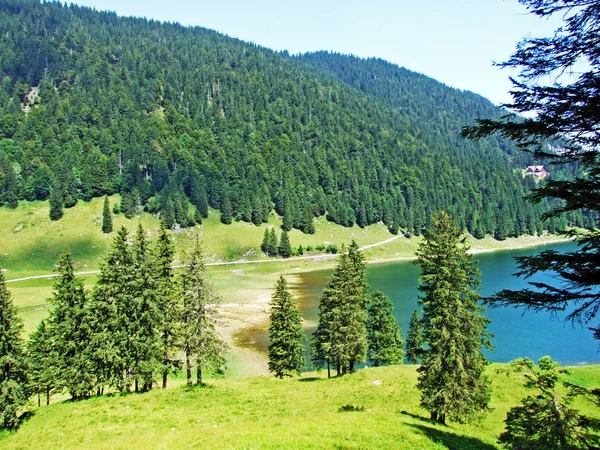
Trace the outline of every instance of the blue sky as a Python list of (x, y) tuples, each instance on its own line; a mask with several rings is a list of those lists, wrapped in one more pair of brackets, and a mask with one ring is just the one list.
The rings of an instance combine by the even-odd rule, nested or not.
[(291, 53), (321, 50), (330, 50), (365, 57), (379, 57), (412, 70), (423, 73), (451, 86), (476, 92), (498, 104), (509, 100), (509, 72), (492, 66), (493, 61), (503, 62), (510, 56), (517, 42), (524, 37), (549, 35), (558, 25), (557, 21), (550, 22), (526, 13), (526, 9), (515, 0), (297, 0), (292, 2), (283, 0), (169, 0), (77, 0), (78, 4), (116, 12), (120, 15), (144, 17), (210, 28), (234, 37), (278, 50), (287, 50)]

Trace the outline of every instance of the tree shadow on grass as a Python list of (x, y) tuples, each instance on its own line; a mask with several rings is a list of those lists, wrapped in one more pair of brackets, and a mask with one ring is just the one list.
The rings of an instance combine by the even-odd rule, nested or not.
[(313, 382), (322, 380), (322, 378), (318, 377), (308, 377), (304, 378), (299, 378), (298, 381), (301, 382)]
[(478, 438), (454, 434), (453, 432), (442, 430), (423, 424), (405, 424), (408, 426), (415, 428), (428, 437), (432, 441), (440, 443), (450, 450), (495, 450), (498, 448), (482, 441)]

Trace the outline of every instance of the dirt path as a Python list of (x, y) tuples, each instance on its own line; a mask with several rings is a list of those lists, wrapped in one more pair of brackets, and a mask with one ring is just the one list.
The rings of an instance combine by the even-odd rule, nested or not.
[[(247, 261), (241, 261), (219, 262), (204, 264), (207, 266), (241, 265), (253, 264), (276, 263), (305, 260), (321, 261), (336, 258), (338, 254), (323, 254), (321, 255), (316, 255), (296, 257), (288, 258), (284, 260), (278, 259), (271, 259)], [(45, 279), (57, 277), (60, 274), (47, 274), (6, 280), (6, 283), (11, 283), (36, 279)], [(364, 246), (358, 249), (359, 251), (383, 245), (401, 237), (401, 234), (380, 242)], [(90, 271), (86, 271), (76, 272), (75, 275), (82, 275), (99, 274), (101, 270), (92, 270)], [(185, 266), (177, 265), (172, 268), (180, 268)]]

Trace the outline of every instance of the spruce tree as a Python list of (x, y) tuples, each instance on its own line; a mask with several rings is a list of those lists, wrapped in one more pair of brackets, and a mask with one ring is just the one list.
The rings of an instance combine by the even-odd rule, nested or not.
[[(588, 395), (587, 390), (581, 389), (564, 382), (561, 378), (561, 374), (568, 374), (567, 370), (559, 368), (560, 364), (552, 360), (548, 355), (539, 359), (537, 367), (529, 358), (512, 361), (510, 366), (518, 372), (525, 372), (525, 387), (537, 391), (535, 395), (530, 395), (523, 399), (520, 406), (513, 407), (508, 413), (505, 422), (506, 428), (498, 440), (508, 448), (527, 450), (581, 449), (587, 449), (598, 448), (599, 439), (587, 431), (594, 424), (569, 406), (578, 395)], [(567, 389), (561, 390), (557, 388), (563, 383)]]
[(269, 228), (266, 228), (264, 233), (263, 238), (260, 249), (267, 255), (270, 256), (270, 251), (269, 253), (270, 247), (270, 235)]
[(185, 358), (187, 384), (192, 385), (192, 369), (195, 365), (197, 372), (197, 384), (202, 384), (203, 369), (211, 369), (219, 373), (225, 370), (225, 359), (224, 355), (227, 349), (226, 343), (222, 341), (216, 329), (220, 300), (211, 283), (208, 283), (201, 247), (197, 236), (193, 249), (184, 257), (184, 267), (178, 278), (178, 284), (179, 302), (181, 306), (181, 336), (180, 345)]
[(94, 386), (94, 379), (90, 362), (85, 356), (85, 350), (89, 344), (90, 336), (89, 323), (87, 313), (87, 295), (82, 281), (76, 277), (71, 256), (68, 249), (62, 253), (55, 268), (59, 275), (56, 279), (52, 296), (48, 302), (53, 306), (46, 321), (46, 328), (45, 332), (52, 344), (50, 350), (57, 364), (57, 377), (55, 381), (55, 387), (57, 391), (66, 390), (72, 398), (76, 398), (89, 395), (92, 391)]
[(38, 407), (41, 403), (40, 396), (43, 394), (46, 400), (46, 405), (50, 404), (51, 395), (57, 387), (58, 382), (60, 378), (60, 367), (59, 356), (53, 343), (53, 339), (46, 324), (47, 320), (42, 320), (27, 342), (27, 368), (29, 389), (32, 394), (37, 394), (38, 398)]
[(169, 372), (174, 372), (177, 368), (174, 355), (176, 351), (176, 335), (179, 316), (179, 311), (175, 296), (175, 288), (172, 269), (171, 266), (173, 262), (174, 252), (174, 246), (168, 234), (167, 227), (164, 221), (161, 221), (157, 240), (154, 251), (154, 274), (156, 278), (156, 286), (161, 323), (162, 372), (162, 388), (166, 388), (168, 376)]
[(286, 279), (282, 275), (276, 283), (275, 290), (272, 296), (270, 317), (269, 336), (271, 343), (269, 347), (269, 370), (280, 378), (298, 373), (305, 363), (303, 342), (305, 338), (300, 313), (294, 300), (288, 290)]
[(367, 349), (366, 329), (367, 309), (367, 286), (365, 276), (364, 258), (358, 250), (358, 245), (353, 241), (347, 252), (343, 248), (333, 275), (323, 293), (319, 306), (319, 322), (311, 341), (311, 353), (313, 364), (316, 368), (327, 367), (329, 377), (331, 368), (335, 368), (338, 376), (354, 369), (355, 364), (365, 361)]
[(228, 194), (226, 193), (223, 197), (220, 207), (221, 213), (221, 219), (220, 219), (223, 224), (232, 224), (232, 214), (233, 214), (231, 202)]
[(410, 320), (406, 343), (406, 358), (409, 364), (416, 364), (420, 363), (423, 349), (423, 333), (422, 322), (418, 310), (415, 309), (412, 314)]
[(276, 256), (278, 253), (278, 239), (274, 227), (272, 227), (269, 234), (268, 250), (267, 252), (271, 257)]
[(102, 229), (103, 233), (111, 233), (113, 230), (112, 215), (109, 202), (108, 196), (105, 196), (104, 199), (103, 214), (102, 225)]
[(285, 258), (289, 258), (292, 254), (292, 250), (291, 245), (289, 239), (288, 232), (284, 229), (281, 234), (281, 236), (278, 248), (278, 253), (281, 257)]
[(97, 379), (97, 386), (100, 391), (106, 385), (113, 387), (121, 391), (130, 389), (131, 383), (131, 351), (135, 337), (131, 335), (130, 325), (135, 310), (132, 293), (132, 283), (135, 276), (133, 269), (133, 261), (128, 242), (128, 231), (122, 226), (114, 238), (111, 250), (101, 266), (101, 271), (90, 301), (90, 310), (89, 319), (91, 330), (91, 337), (86, 356), (93, 364), (94, 373)]
[(374, 291), (371, 295), (371, 299), (368, 308), (368, 314), (366, 326), (367, 332), (368, 349), (367, 356), (372, 365), (376, 367), (383, 365), (394, 364), (403, 364), (404, 358), (403, 342), (401, 333), (396, 320), (393, 315), (393, 305), (387, 296), (380, 291)]
[(21, 409), (27, 401), (28, 395), (26, 369), (26, 365), (23, 352), (23, 344), (20, 336), (22, 331), (23, 325), (17, 314), (17, 309), (13, 304), (11, 295), (7, 288), (3, 271), (0, 268), (0, 424), (7, 429), (17, 426)]
[(135, 237), (131, 249), (133, 277), (131, 281), (131, 302), (128, 309), (131, 313), (129, 319), (128, 328), (131, 339), (128, 355), (130, 361), (131, 375), (135, 384), (135, 391), (138, 392), (140, 383), (144, 391), (152, 389), (154, 374), (162, 369), (163, 354), (160, 336), (163, 330), (156, 283), (156, 276), (152, 264), (151, 255), (145, 231), (140, 223), (137, 228)]
[(50, 219), (53, 221), (59, 220), (63, 215), (63, 199), (61, 191), (58, 187), (54, 187), (51, 191), (49, 199), (49, 205), (50, 209), (49, 214)]
[(463, 422), (486, 410), (490, 397), (490, 382), (483, 372), (488, 362), (481, 351), (483, 347), (491, 348), (486, 328), (489, 320), (482, 315), (483, 309), (478, 304), (479, 271), (476, 262), (469, 253), (466, 239), (452, 223), (448, 215), (442, 211), (437, 217), (432, 218), (432, 228), (426, 231), (424, 239), (418, 246), (416, 264), (420, 265), (422, 273), (419, 279), (419, 288), (422, 293), (419, 302), (423, 312), (424, 340), (425, 347), (419, 372), (418, 387), (421, 392), (421, 405), (431, 413), (431, 419), (443, 424), (448, 420)]

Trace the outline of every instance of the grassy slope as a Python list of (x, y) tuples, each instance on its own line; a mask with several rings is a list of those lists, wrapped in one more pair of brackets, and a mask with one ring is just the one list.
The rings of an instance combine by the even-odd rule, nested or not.
[[(401, 366), (365, 369), (339, 379), (323, 379), (324, 374), (306, 374), (300, 379), (279, 380), (269, 377), (212, 381), (205, 387), (189, 389), (181, 387), (144, 394), (94, 398), (78, 402), (64, 402), (41, 408), (14, 434), (0, 432), (0, 445), (3, 449), (38, 448), (41, 442), (46, 449), (59, 448), (309, 448), (480, 449), (494, 449), (507, 411), (527, 394), (520, 381), (520, 375), (496, 373), (503, 366), (494, 364), (488, 370), (493, 382), (493, 397), (488, 414), (482, 419), (466, 425), (451, 424), (448, 428), (435, 425), (423, 419), (427, 414), (418, 406), (419, 394), (415, 387), (417, 376), (415, 366)], [(589, 387), (600, 379), (600, 366), (573, 368), (573, 378)], [(581, 403), (576, 406), (583, 412), (594, 415), (599, 413), (589, 405)], [(360, 412), (340, 412), (339, 408), (345, 405), (366, 408)]]

